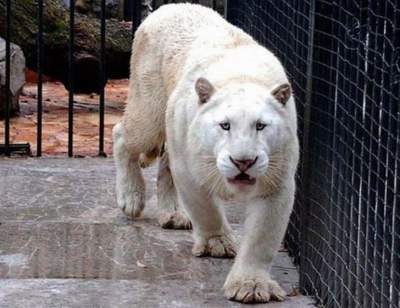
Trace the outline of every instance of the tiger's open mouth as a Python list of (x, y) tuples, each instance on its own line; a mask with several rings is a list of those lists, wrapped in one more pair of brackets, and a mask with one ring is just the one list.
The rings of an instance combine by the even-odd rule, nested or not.
[(256, 178), (254, 178), (243, 172), (233, 178), (228, 178), (228, 182), (232, 184), (238, 185), (254, 185), (256, 181)]

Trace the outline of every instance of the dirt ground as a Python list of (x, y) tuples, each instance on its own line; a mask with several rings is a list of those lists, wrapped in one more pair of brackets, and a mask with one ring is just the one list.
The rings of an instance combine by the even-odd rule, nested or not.
[[(43, 156), (66, 155), (68, 144), (68, 93), (62, 84), (58, 82), (47, 82), (43, 84), (43, 120), (42, 151)], [(94, 156), (98, 155), (99, 137), (99, 95), (95, 94), (89, 95), (74, 95), (74, 123), (73, 127), (74, 133), (73, 141), (74, 147), (74, 155), (81, 156)], [(23, 92), (20, 98), (20, 115), (12, 118), (10, 131), (11, 139), (11, 143), (30, 143), (33, 156), (36, 154), (37, 106), (37, 85), (34, 83), (29, 83), (24, 86)], [(105, 151), (108, 155), (112, 153), (112, 143), (111, 132), (114, 125), (121, 118), (127, 96), (128, 79), (122, 80), (112, 80), (108, 82), (105, 95), (105, 138), (104, 143)], [(4, 133), (4, 121), (0, 121), (0, 143), (3, 143)]]

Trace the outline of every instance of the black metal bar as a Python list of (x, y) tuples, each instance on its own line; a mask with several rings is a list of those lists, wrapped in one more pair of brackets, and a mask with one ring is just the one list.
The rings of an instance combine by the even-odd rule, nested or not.
[[(332, 293), (336, 295), (340, 287), (338, 276), (340, 276), (338, 254), (339, 246), (341, 242), (338, 237), (340, 230), (340, 212), (337, 205), (339, 201), (340, 177), (338, 173), (342, 165), (338, 154), (341, 149), (340, 144), (340, 136), (341, 132), (340, 128), (341, 116), (339, 99), (337, 95), (339, 86), (338, 70), (340, 70), (340, 59), (337, 54), (340, 44), (336, 35), (332, 39), (333, 43), (329, 39), (329, 33), (337, 34), (340, 31), (339, 26), (340, 22), (338, 14), (338, 3), (333, 3), (330, 5), (321, 4), (325, 8), (319, 12), (331, 27), (324, 27), (322, 20), (318, 28), (323, 34), (322, 38), (318, 43), (318, 47), (320, 51), (326, 49), (328, 55), (327, 60), (321, 57), (318, 59), (321, 69), (321, 73), (315, 73), (318, 77), (327, 80), (327, 90), (315, 88), (317, 93), (324, 94), (328, 99), (328, 105), (333, 107), (328, 109), (328, 118), (332, 123), (330, 136), (328, 144), (331, 148), (329, 156), (321, 157), (324, 162), (328, 160), (331, 167), (328, 174), (329, 178), (329, 190), (327, 190), (329, 197), (329, 232), (327, 236), (330, 250), (326, 257), (332, 268), (322, 273)], [(340, 299), (336, 296), (330, 301), (334, 301), (337, 306), (340, 307)], [(315, 112), (314, 117), (316, 121), (319, 114)], [(327, 65), (324, 70), (322, 64)], [(320, 113), (322, 108), (318, 107)], [(316, 134), (313, 133), (314, 139)], [(325, 129), (322, 130), (327, 133)]]
[(105, 56), (106, 22), (105, 9), (106, 11), (106, 5), (105, 0), (101, 0), (101, 42), (100, 46), (101, 50), (100, 63), (100, 81), (101, 89), (100, 93), (99, 110), (99, 156), (106, 156), (104, 149), (104, 121), (105, 99), (105, 91), (106, 79)]
[(234, 21), (234, 15), (232, 14), (231, 5), (233, 0), (225, 0), (224, 3), (225, 4), (224, 9), (224, 16), (227, 21), (233, 23)]
[(134, 35), (141, 22), (141, 13), (142, 7), (141, 0), (131, 0), (133, 1), (133, 5), (131, 7), (132, 26), (132, 37), (134, 37)]
[[(315, 43), (314, 41), (315, 25), (315, 0), (311, 0), (309, 19), (310, 20), (309, 27), (307, 66), (307, 70), (306, 74), (307, 78), (306, 88), (305, 107), (303, 119), (303, 159), (301, 172), (302, 182), (303, 185), (301, 191), (302, 203), (303, 208), (300, 214), (300, 220), (302, 221), (300, 233), (300, 242), (306, 243), (308, 231), (307, 228), (307, 223), (305, 223), (308, 219), (310, 204), (309, 205), (308, 192), (310, 191), (311, 183), (310, 176), (311, 178), (309, 139), (310, 132), (311, 110), (312, 99), (313, 79), (313, 62), (314, 56), (313, 51)], [(305, 275), (303, 267), (305, 266), (307, 252), (305, 243), (300, 248), (300, 287), (307, 291), (308, 287), (308, 277)]]
[(362, 121), (362, 99), (363, 95), (362, 91), (363, 85), (362, 70), (359, 69), (362, 64), (360, 48), (360, 39), (362, 36), (359, 26), (361, 23), (361, 8), (352, 1), (349, 11), (353, 13), (353, 19), (352, 23), (353, 27), (352, 39), (349, 43), (352, 48), (349, 54), (350, 62), (352, 66), (348, 65), (346, 76), (352, 76), (355, 82), (350, 84), (350, 93), (353, 93), (352, 97), (354, 101), (350, 106), (349, 113), (352, 119), (350, 121), (350, 131), (353, 132), (351, 147), (352, 152), (351, 171), (351, 188), (348, 195), (348, 200), (351, 200), (351, 205), (349, 211), (350, 220), (349, 231), (349, 258), (347, 262), (349, 265), (349, 270), (347, 274), (349, 292), (347, 298), (349, 307), (356, 307), (359, 303), (357, 296), (358, 286), (357, 272), (358, 262), (358, 244), (360, 236), (359, 222), (360, 218), (359, 199), (360, 201), (359, 191), (361, 180), (360, 175), (361, 171), (361, 140), (359, 137), (362, 133), (359, 125)]
[(375, 297), (376, 289), (374, 278), (374, 260), (375, 248), (377, 244), (377, 236), (379, 236), (377, 228), (378, 226), (376, 197), (377, 199), (377, 185), (378, 177), (377, 177), (379, 162), (377, 158), (379, 155), (379, 145), (378, 141), (379, 131), (379, 98), (378, 100), (379, 88), (374, 82), (376, 78), (380, 84), (379, 68), (382, 60), (376, 57), (376, 51), (378, 47), (378, 21), (379, 17), (375, 15), (373, 2), (369, 2), (368, 9), (368, 18), (369, 22), (368, 37), (367, 77), (369, 81), (366, 88), (366, 120), (365, 139), (369, 139), (368, 156), (369, 162), (367, 167), (367, 185), (366, 189), (367, 193), (367, 224), (365, 250), (366, 259), (365, 262), (365, 272), (366, 278), (365, 282), (364, 301), (370, 305), (379, 307), (378, 298)]
[[(397, 105), (393, 99), (393, 92), (383, 91), (383, 95), (382, 99), (383, 109), (389, 111), (386, 113), (382, 113), (385, 130), (383, 139), (385, 143), (381, 149), (385, 149), (384, 168), (384, 174), (381, 174), (382, 179), (388, 179), (385, 186), (384, 213), (384, 228), (382, 237), (384, 241), (382, 256), (382, 278), (380, 283), (381, 293), (381, 303), (382, 307), (390, 307), (391, 303), (391, 288), (390, 273), (392, 265), (391, 252), (392, 254), (392, 238), (393, 230), (391, 221), (392, 221), (394, 211), (395, 163), (395, 139), (394, 135), (396, 124), (393, 116), (397, 111)], [(390, 85), (391, 76), (394, 75), (392, 63), (394, 54), (394, 50), (391, 46), (391, 41), (393, 38), (393, 24), (387, 22), (385, 32), (384, 54), (389, 64), (389, 69), (382, 70), (383, 76), (383, 88), (395, 90)], [(394, 20), (394, 8), (392, 3), (386, 1), (385, 6), (385, 17), (389, 20)]]
[(395, 28), (391, 42), (396, 49), (392, 51), (394, 53), (391, 65), (391, 87), (393, 112), (391, 113), (393, 125), (391, 131), (393, 140), (391, 144), (392, 156), (393, 157), (389, 166), (393, 172), (391, 183), (393, 183), (392, 189), (393, 199), (393, 212), (391, 226), (392, 232), (391, 236), (392, 240), (391, 247), (391, 255), (390, 284), (392, 289), (391, 296), (391, 301), (392, 307), (400, 307), (400, 107), (397, 99), (400, 97), (400, 32), (399, 28), (400, 24), (400, 14), (398, 2), (394, 2), (395, 6), (393, 24)]
[(73, 156), (73, 118), (74, 100), (73, 102), (74, 96), (74, 80), (75, 76), (74, 59), (74, 37), (75, 39), (74, 30), (74, 26), (75, 20), (74, 22), (75, 6), (75, 0), (70, 0), (70, 11), (69, 30), (70, 34), (69, 43), (69, 93), (68, 116), (68, 156), (71, 157)]
[[(342, 307), (348, 307), (346, 300), (346, 272), (344, 261), (344, 257), (346, 253), (345, 245), (346, 239), (346, 226), (347, 220), (346, 216), (348, 206), (346, 198), (347, 162), (347, 149), (348, 135), (346, 129), (348, 113), (344, 111), (344, 107), (351, 104), (348, 98), (343, 94), (347, 86), (347, 82), (346, 78), (338, 78), (335, 85), (337, 94), (335, 104), (337, 106), (335, 118), (337, 120), (335, 129), (336, 135), (335, 146), (336, 144), (335, 175), (335, 180), (333, 192), (333, 202), (336, 206), (335, 210), (337, 225), (335, 237), (336, 241), (335, 250), (336, 250), (334, 267), (337, 272), (335, 279), (336, 295), (338, 293), (337, 300)], [(339, 0), (337, 5), (335, 5), (333, 19), (337, 20), (335, 32), (339, 41), (336, 54), (337, 58), (337, 71), (345, 75), (346, 69), (346, 51), (347, 51), (345, 31), (342, 30), (346, 24), (346, 13), (344, 9), (346, 4)]]
[[(367, 200), (368, 186), (368, 163), (369, 159), (368, 154), (368, 150), (370, 141), (369, 138), (365, 138), (365, 130), (368, 125), (366, 124), (367, 118), (365, 115), (368, 105), (365, 104), (366, 100), (365, 90), (368, 83), (368, 78), (367, 73), (365, 70), (365, 64), (368, 55), (366, 42), (362, 42), (357, 51), (359, 58), (359, 62), (357, 68), (360, 73), (358, 85), (360, 86), (361, 91), (359, 101), (358, 101), (360, 113), (358, 119), (358, 128), (356, 131), (360, 144), (360, 150), (359, 154), (360, 158), (360, 163), (358, 167), (360, 185), (358, 195), (359, 219), (357, 227), (358, 231), (357, 256), (357, 274), (358, 282), (356, 292), (358, 303), (362, 308), (368, 306), (368, 302), (365, 302), (365, 287), (367, 278), (365, 265), (366, 259), (365, 243), (367, 242), (367, 226), (368, 204)], [(360, 24), (368, 24), (368, 0), (362, 0), (359, 5), (360, 9)], [(365, 38), (368, 34), (368, 28), (366, 27), (360, 29), (361, 37)]]
[[(376, 57), (374, 65), (375, 67), (375, 79), (374, 77), (375, 86), (373, 100), (377, 106), (375, 121), (377, 122), (376, 134), (372, 133), (372, 138), (377, 138), (376, 142), (377, 146), (373, 152), (376, 166), (375, 171), (375, 184), (371, 187), (375, 192), (375, 198), (372, 202), (374, 205), (375, 227), (374, 225), (375, 237), (373, 244), (373, 271), (372, 275), (373, 281), (373, 298), (379, 307), (383, 307), (382, 302), (384, 292), (381, 288), (382, 275), (383, 271), (383, 250), (385, 242), (384, 235), (385, 199), (386, 194), (385, 189), (386, 183), (384, 166), (387, 165), (386, 157), (387, 141), (385, 129), (387, 126), (386, 111), (389, 109), (387, 104), (388, 100), (383, 98), (383, 72), (386, 70), (384, 62), (385, 55), (384, 46), (385, 22), (383, 18), (376, 19), (375, 31), (376, 33), (374, 53), (380, 54), (380, 57)], [(384, 2), (373, 1), (370, 8), (373, 13), (379, 16), (385, 16), (384, 6)]]
[(7, 156), (10, 156), (10, 98), (11, 100), (10, 93), (10, 75), (11, 71), (10, 70), (11, 52), (10, 48), (11, 30), (11, 0), (7, 0), (6, 3), (6, 80), (5, 85), (6, 95), (5, 118), (5, 137), (4, 135), (5, 141), (5, 150), (4, 154)]
[[(238, 19), (237, 13), (242, 4), (244, 3), (237, 0), (225, 0), (225, 18), (230, 22), (237, 26), (241, 27), (243, 30), (243, 25), (241, 25), (239, 18)], [(244, 13), (243, 15), (240, 17), (243, 17)]]
[[(400, 254), (399, 250), (400, 244), (400, 107), (398, 104), (398, 98), (400, 95), (400, 83), (398, 79), (393, 87), (393, 94), (396, 100), (397, 113), (392, 114), (396, 119), (397, 127), (393, 131), (396, 137), (396, 148), (393, 156), (396, 158), (394, 176), (395, 185), (394, 194), (394, 200), (393, 204), (394, 206), (392, 222), (392, 227), (393, 231), (392, 236), (391, 258), (392, 264), (390, 278), (393, 290), (391, 301), (394, 307), (400, 307)], [(394, 41), (398, 44), (394, 46), (400, 46), (400, 35), (398, 35)], [(398, 24), (400, 23), (400, 13), (397, 18)], [(400, 61), (400, 54), (399, 57), (398, 61)], [(396, 64), (400, 66), (400, 63)]]
[(43, 94), (42, 96), (43, 88), (42, 90), (43, 78), (42, 70), (43, 62), (43, 0), (38, 0), (38, 23), (37, 46), (37, 69), (38, 77), (37, 94), (38, 92), (37, 101), (37, 145), (36, 154), (39, 158), (42, 154), (42, 108)]

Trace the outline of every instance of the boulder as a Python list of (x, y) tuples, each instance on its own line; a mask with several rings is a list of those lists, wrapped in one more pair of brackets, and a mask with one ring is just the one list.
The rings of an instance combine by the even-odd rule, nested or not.
[[(92, 17), (96, 17), (101, 18), (101, 4), (102, 0), (76, 0), (75, 5), (77, 12), (88, 15)], [(106, 18), (114, 18), (123, 19), (123, 12), (124, 0), (105, 0), (105, 4), (106, 8), (105, 12)], [(70, 6), (70, 0), (63, 0), (64, 5), (68, 10)]]
[(10, 48), (11, 52), (10, 61), (10, 85), (9, 89), (6, 89), (6, 41), (0, 37), (0, 105), (0, 118), (4, 118), (5, 114), (6, 104), (6, 96), (7, 90), (10, 94), (10, 115), (15, 115), (19, 110), (19, 96), (25, 83), (25, 58), (23, 53), (20, 47), (12, 43)]

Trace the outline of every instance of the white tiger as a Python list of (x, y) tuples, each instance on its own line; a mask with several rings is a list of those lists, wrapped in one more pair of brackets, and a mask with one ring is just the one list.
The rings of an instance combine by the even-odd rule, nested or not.
[[(161, 151), (162, 144), (167, 143), (167, 151), (161, 159), (158, 181), (158, 203), (163, 212), (159, 221), (164, 227), (183, 228), (192, 224), (194, 239), (193, 253), (197, 256), (237, 257), (224, 285), (225, 296), (230, 299), (245, 302), (267, 302), (271, 299), (283, 300), (286, 292), (269, 276), (270, 267), (286, 230), (295, 194), (295, 173), (299, 154), (295, 104), (287, 77), (279, 60), (269, 51), (255, 42), (250, 36), (227, 22), (212, 10), (197, 5), (185, 4), (165, 5), (147, 18), (136, 32), (133, 47), (128, 102), (122, 121), (113, 129), (114, 152), (117, 169), (117, 202), (126, 215), (133, 218), (140, 215), (144, 206), (145, 185), (139, 165), (148, 165)], [(247, 211), (244, 233), (238, 250), (221, 203), (241, 202)]]

